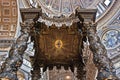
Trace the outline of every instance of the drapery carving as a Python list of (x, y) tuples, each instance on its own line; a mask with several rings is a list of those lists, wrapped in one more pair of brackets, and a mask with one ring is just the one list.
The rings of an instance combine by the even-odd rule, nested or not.
[(115, 75), (115, 70), (112, 63), (108, 57), (107, 56), (107, 52), (104, 46), (101, 42), (99, 37), (97, 36), (96, 31), (96, 24), (88, 23), (90, 24), (84, 24), (84, 25), (87, 29), (87, 34), (88, 40), (90, 44), (90, 46), (89, 46), (91, 50), (93, 53), (93, 59), (94, 63), (98, 69), (98, 71), (97, 80), (102, 80), (107, 79), (118, 80), (116, 76)]
[(27, 20), (29, 21), (26, 21), (22, 23), (21, 24), (21, 35), (20, 35), (12, 46), (9, 52), (9, 56), (2, 65), (1, 68), (0, 73), (0, 77), (3, 78), (7, 78), (11, 80), (18, 80), (17, 77), (17, 71), (22, 64), (23, 62), (23, 56), (25, 49), (26, 51), (27, 46), (27, 42), (30, 34), (30, 30), (33, 26), (33, 21), (31, 20)]

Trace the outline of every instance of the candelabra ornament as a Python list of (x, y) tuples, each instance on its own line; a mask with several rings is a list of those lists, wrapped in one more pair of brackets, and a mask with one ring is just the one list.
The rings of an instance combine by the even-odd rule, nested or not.
[(33, 21), (31, 20), (27, 20), (29, 21), (26, 21), (22, 23), (21, 24), (21, 35), (20, 35), (12, 46), (9, 52), (9, 56), (8, 57), (2, 65), (1, 67), (0, 74), (0, 78), (3, 79), (3, 78), (6, 79), (4, 78), (11, 80), (18, 80), (17, 77), (17, 72), (20, 66), (22, 65), (23, 61), (23, 56), (25, 49), (26, 51), (27, 46), (27, 42), (28, 40), (30, 35), (30, 31), (33, 26)]
[(87, 33), (88, 40), (90, 44), (89, 46), (91, 50), (93, 53), (93, 61), (96, 66), (98, 69), (98, 71), (97, 80), (120, 80), (116, 77), (115, 70), (111, 61), (107, 56), (107, 52), (104, 46), (101, 42), (99, 37), (97, 36), (96, 31), (96, 24), (88, 23), (90, 24), (84, 24), (84, 25), (87, 29), (87, 31), (88, 35)]

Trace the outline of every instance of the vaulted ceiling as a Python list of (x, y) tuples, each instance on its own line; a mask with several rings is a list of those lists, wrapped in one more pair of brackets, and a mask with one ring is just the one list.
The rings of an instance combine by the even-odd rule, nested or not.
[(98, 11), (96, 16), (97, 18), (100, 17), (101, 13), (102, 15), (112, 3), (113, 2), (115, 1), (113, 0), (35, 0), (37, 1), (33, 0), (30, 0), (30, 4), (32, 4), (32, 6), (37, 7), (38, 5), (42, 7), (43, 11), (46, 13), (48, 13), (48, 15), (53, 16), (53, 15), (58, 16), (62, 14), (68, 16), (74, 12), (76, 11), (74, 10), (78, 7), (85, 8), (92, 8), (96, 9), (97, 7)]

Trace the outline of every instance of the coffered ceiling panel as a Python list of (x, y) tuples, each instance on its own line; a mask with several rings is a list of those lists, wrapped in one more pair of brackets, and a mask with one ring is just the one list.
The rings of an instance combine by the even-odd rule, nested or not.
[(16, 32), (17, 22), (17, 16), (18, 18), (17, 11), (17, 1), (15, 0), (0, 0), (0, 38), (5, 39), (3, 38), (8, 38), (6, 39), (10, 38), (14, 38)]

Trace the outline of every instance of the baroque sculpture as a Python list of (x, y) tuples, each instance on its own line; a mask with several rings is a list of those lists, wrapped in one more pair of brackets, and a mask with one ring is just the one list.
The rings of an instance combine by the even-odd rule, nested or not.
[[(32, 62), (33, 70), (31, 73), (32, 73), (32, 80), (38, 80), (40, 77), (40, 67), (43, 67), (43, 71), (46, 71), (47, 68), (52, 69), (55, 65), (59, 70), (63, 65), (65, 69), (66, 69), (70, 68), (72, 72), (74, 72), (74, 68), (77, 67), (77, 76), (78, 80), (86, 80), (86, 73), (84, 60), (82, 56), (82, 50), (84, 47), (82, 42), (87, 40), (87, 37), (90, 44), (90, 48), (93, 53), (93, 60), (95, 64), (98, 69), (98, 73), (97, 78), (99, 80), (111, 79), (112, 80), (118, 80), (116, 76), (115, 75), (115, 70), (110, 60), (107, 56), (106, 50), (96, 33), (96, 25), (95, 25), (92, 23), (86, 23), (85, 24), (84, 19), (79, 12), (73, 17), (79, 19), (79, 21), (75, 22), (68, 28), (68, 26), (64, 25), (60, 28), (59, 29), (54, 25), (53, 25), (49, 28), (47, 28), (45, 24), (41, 22), (38, 22), (38, 17), (40, 17), (41, 16), (36, 17), (33, 13), (35, 10), (34, 8), (33, 10), (29, 10), (26, 12), (24, 12), (28, 15), (30, 15), (29, 11), (33, 11), (31, 14), (33, 15), (28, 18), (30, 19), (23, 20), (23, 23), (21, 23), (21, 35), (20, 35), (12, 46), (9, 52), (9, 56), (2, 65), (0, 71), (0, 78), (7, 78), (10, 80), (18, 80), (17, 77), (17, 72), (23, 62), (23, 56), (24, 52), (27, 48), (28, 40), (31, 35), (31, 41), (35, 42), (34, 43), (35, 53), (34, 59), (30, 62)], [(64, 18), (59, 18), (55, 19), (54, 17), (54, 20), (60, 22), (59, 20), (63, 21), (64, 20)], [(73, 18), (67, 18), (65, 20), (69, 20)], [(55, 38), (58, 37), (64, 37), (62, 38)], [(66, 41), (66, 45), (65, 43)]]
[(96, 24), (90, 23), (86, 24), (83, 25), (87, 28), (87, 35), (90, 46), (89, 46), (91, 50), (93, 53), (93, 61), (96, 66), (98, 70), (97, 80), (104, 80), (108, 79), (113, 80), (118, 80), (118, 79), (115, 74), (115, 70), (111, 61), (108, 57), (107, 54), (107, 52), (104, 46), (101, 42), (99, 37), (97, 36), (96, 29)]
[(20, 66), (22, 65), (23, 61), (23, 56), (24, 52), (27, 48), (27, 42), (29, 38), (30, 34), (30, 31), (33, 26), (33, 23), (30, 19), (29, 21), (22, 23), (21, 24), (21, 35), (20, 35), (12, 46), (9, 52), (9, 56), (8, 57), (2, 65), (0, 71), (0, 78), (6, 78), (10, 80), (18, 80), (17, 77), (17, 72)]

